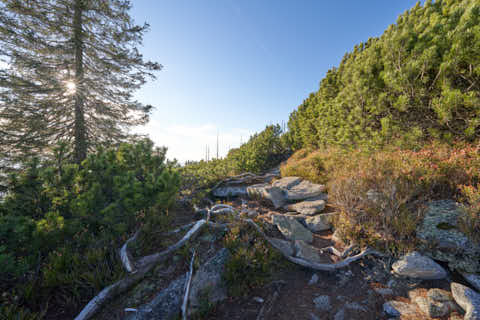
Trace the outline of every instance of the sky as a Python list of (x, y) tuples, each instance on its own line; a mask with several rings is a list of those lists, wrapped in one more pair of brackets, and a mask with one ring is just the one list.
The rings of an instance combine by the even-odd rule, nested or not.
[(287, 123), (289, 114), (312, 92), (318, 90), (319, 83), (329, 69), (338, 65), (344, 54), (353, 49), (354, 45), (371, 37), (380, 36), (387, 27), (396, 21), (398, 16), (415, 5), (416, 1), (410, 0), (333, 0), (133, 0), (131, 14), (137, 24), (150, 23), (150, 28), (140, 49), (145, 58), (162, 64), (163, 68), (157, 75), (157, 79), (149, 82), (136, 93), (136, 98), (143, 103), (153, 105), (155, 109), (148, 124), (133, 131), (148, 134), (156, 145), (168, 147), (167, 157), (181, 161), (204, 159), (206, 146), (210, 147), (210, 157), (216, 157), (217, 132), (219, 137), (219, 156), (223, 157), (229, 150), (247, 141), (250, 135), (264, 129), (266, 125)]

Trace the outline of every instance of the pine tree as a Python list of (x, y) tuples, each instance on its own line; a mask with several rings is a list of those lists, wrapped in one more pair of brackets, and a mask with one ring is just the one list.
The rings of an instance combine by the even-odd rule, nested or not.
[(4, 157), (10, 158), (31, 153), (44, 153), (49, 146), (60, 141), (74, 143), (73, 159), (80, 163), (86, 156), (88, 151), (104, 145), (123, 141), (127, 136), (127, 128), (147, 122), (152, 107), (144, 105), (133, 99), (133, 93), (144, 84), (147, 78), (154, 78), (153, 72), (162, 68), (160, 64), (144, 60), (137, 48), (140, 44), (149, 24), (136, 25), (128, 12), (131, 7), (129, 0), (37, 0), (33, 1), (0, 0), (0, 58), (6, 66), (0, 70), (0, 142)]

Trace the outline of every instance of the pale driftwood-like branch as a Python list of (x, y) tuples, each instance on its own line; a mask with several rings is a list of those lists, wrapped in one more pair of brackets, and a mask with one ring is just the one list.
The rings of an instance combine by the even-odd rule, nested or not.
[[(290, 261), (299, 265), (313, 269), (323, 271), (334, 271), (338, 269), (343, 268), (347, 266), (351, 263), (360, 259), (367, 255), (371, 254), (372, 255), (382, 256), (384, 255), (374, 250), (369, 248), (365, 249), (360, 253), (354, 256), (345, 259), (339, 262), (332, 264), (326, 264), (309, 261), (296, 257), (289, 255), (283, 250), (263, 232), (263, 231), (253, 220), (249, 219), (245, 219), (244, 221), (253, 226), (265, 239), (270, 245), (282, 253), (282, 255)], [(343, 254), (335, 250), (341, 255)]]
[(188, 275), (188, 280), (187, 278), (186, 285), (184, 299), (183, 301), (181, 311), (182, 309), (182, 316), (183, 320), (187, 320), (187, 316), (188, 298), (189, 298), (191, 282), (193, 274), (193, 266), (195, 255), (195, 251), (193, 251), (192, 258), (191, 257), (190, 267)]
[(339, 250), (332, 246), (326, 247), (319, 250), (322, 252), (327, 252), (332, 254), (342, 259), (346, 257), (350, 254), (352, 250), (358, 247), (356, 244), (353, 244), (349, 246), (342, 252), (339, 251)]
[(221, 209), (231, 209), (233, 210), (234, 208), (232, 206), (224, 204), (217, 204), (215, 205), (209, 210), (213, 211), (217, 211)]
[(194, 221), (190, 223), (179, 227), (179, 228), (173, 230), (168, 232), (162, 233), (165, 235), (169, 235), (176, 234), (189, 228), (193, 226), (196, 222)]
[(175, 251), (182, 246), (189, 240), (196, 236), (202, 228), (207, 222), (203, 219), (196, 222), (194, 226), (187, 232), (183, 238), (173, 245), (169, 247), (164, 251), (140, 258), (137, 262), (137, 266), (143, 266), (147, 265), (154, 264), (160, 261), (171, 253)]
[(206, 220), (198, 220), (195, 224), (187, 233), (183, 238), (173, 245), (161, 252), (139, 259), (137, 263), (138, 269), (136, 273), (133, 273), (111, 285), (105, 288), (92, 299), (88, 303), (77, 316), (74, 320), (88, 320), (108, 301), (118, 295), (128, 290), (139, 281), (144, 278), (147, 273), (159, 262), (166, 258), (170, 254), (184, 245), (187, 241), (191, 239), (207, 224)]
[(131, 273), (135, 273), (136, 271), (134, 264), (132, 261), (130, 254), (128, 251), (128, 244), (131, 242), (135, 241), (139, 233), (139, 231), (137, 231), (132, 237), (127, 240), (120, 250), (120, 258), (123, 266), (127, 272)]

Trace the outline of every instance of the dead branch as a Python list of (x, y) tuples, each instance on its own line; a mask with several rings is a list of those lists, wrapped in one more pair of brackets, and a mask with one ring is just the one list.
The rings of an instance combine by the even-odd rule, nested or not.
[(139, 231), (137, 231), (132, 237), (127, 240), (120, 250), (120, 258), (123, 266), (128, 273), (134, 273), (136, 272), (134, 263), (132, 261), (130, 253), (128, 251), (128, 244), (135, 241), (139, 233)]
[(182, 316), (183, 320), (187, 320), (187, 314), (188, 298), (190, 293), (191, 279), (192, 281), (193, 271), (193, 266), (195, 255), (195, 251), (194, 249), (192, 256), (190, 264), (190, 267), (187, 278), (185, 292), (184, 298), (182, 306)]

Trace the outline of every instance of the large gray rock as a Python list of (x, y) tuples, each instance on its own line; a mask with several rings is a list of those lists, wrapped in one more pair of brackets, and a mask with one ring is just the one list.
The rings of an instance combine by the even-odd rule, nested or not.
[(229, 249), (223, 248), (217, 252), (217, 254), (209, 260), (196, 271), (192, 279), (189, 300), (189, 314), (193, 313), (201, 307), (202, 303), (206, 298), (209, 303), (214, 304), (227, 298), (227, 288), (222, 278), (226, 262), (227, 262), (230, 257)]
[(467, 320), (480, 320), (480, 294), (469, 288), (463, 285), (458, 283), (452, 282), (451, 285), (451, 289), (453, 297), (458, 305), (463, 309), (464, 309), (466, 313), (464, 319)]
[(441, 200), (428, 203), (426, 213), (423, 221), (417, 229), (417, 237), (422, 241), (420, 249), (427, 255), (436, 260), (448, 262), (450, 268), (473, 273), (480, 271), (480, 246), (476, 245), (463, 233), (458, 228), (458, 221), (460, 216), (465, 214), (464, 210), (455, 202), (451, 200)]
[(286, 203), (285, 194), (284, 190), (278, 187), (272, 186), (266, 183), (264, 184), (258, 184), (247, 187), (246, 190), (250, 198), (256, 199), (261, 198), (265, 199), (270, 200), (275, 208), (279, 208), (283, 207)]
[(310, 244), (313, 240), (313, 234), (294, 218), (282, 216), (283, 215), (273, 215), (272, 221), (286, 238), (290, 240), (302, 240)]
[(443, 268), (431, 259), (427, 257), (423, 256), (419, 253), (415, 251), (413, 251), (403, 257), (392, 265), (393, 272), (398, 275), (408, 277), (424, 280), (442, 279), (446, 277), (447, 273)]
[(286, 199), (289, 201), (293, 201), (304, 200), (320, 196), (326, 191), (326, 187), (324, 185), (316, 184), (306, 180), (304, 180), (299, 183), (295, 185), (290, 188), (286, 189)]
[(216, 197), (222, 198), (231, 197), (246, 196), (247, 194), (247, 187), (245, 186), (225, 186), (223, 187), (219, 187), (213, 190), (212, 194)]
[(277, 187), (284, 189), (289, 189), (295, 186), (301, 182), (302, 180), (302, 178), (298, 177), (284, 177), (272, 183), (272, 186)]
[(478, 291), (480, 291), (480, 275), (478, 274), (461, 273), (462, 275), (469, 283), (471, 285)]
[(296, 255), (298, 257), (305, 260), (318, 263), (321, 263), (320, 254), (319, 250), (316, 248), (308, 244), (301, 240), (296, 240), (294, 244)]
[(437, 301), (429, 297), (418, 296), (414, 300), (422, 312), (431, 318), (436, 318), (443, 317), (447, 315), (455, 309), (455, 305), (453, 301)]
[(293, 256), (295, 253), (292, 243), (289, 241), (279, 239), (275, 238), (269, 238), (269, 239), (280, 251), (286, 255), (291, 256)]
[(315, 215), (317, 216), (309, 217), (305, 218), (305, 224), (310, 231), (314, 232), (318, 232), (327, 230), (331, 229), (332, 225), (332, 218), (337, 214), (333, 213), (324, 213), (326, 214)]
[(172, 319), (177, 317), (180, 312), (181, 305), (183, 301), (183, 296), (185, 288), (186, 279), (186, 275), (184, 275), (170, 283), (170, 285), (159, 293), (151, 302), (140, 307), (136, 313), (130, 314), (125, 317), (125, 320), (144, 320), (167, 319)]
[(321, 199), (316, 199), (318, 200), (307, 200), (293, 204), (286, 205), (284, 208), (287, 210), (291, 211), (295, 211), (301, 214), (306, 215), (314, 215), (323, 211), (326, 205), (326, 204), (325, 200)]

